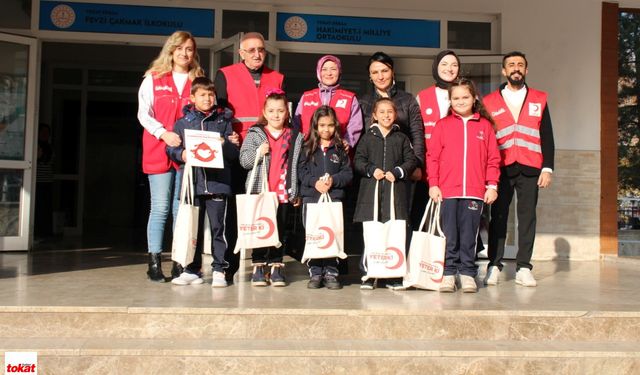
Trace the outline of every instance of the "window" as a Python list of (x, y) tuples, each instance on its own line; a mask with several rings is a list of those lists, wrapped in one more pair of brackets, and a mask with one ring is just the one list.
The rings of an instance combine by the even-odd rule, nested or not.
[(21, 29), (30, 29), (32, 0), (2, 0), (2, 12), (0, 12), (0, 28)]
[(266, 38), (268, 38), (269, 24), (269, 12), (263, 12), (241, 11), (229, 10), (223, 10), (222, 34), (222, 38), (225, 39), (241, 32), (259, 32)]
[(488, 50), (491, 50), (491, 23), (486, 22), (448, 21), (448, 25), (447, 42), (448, 48), (455, 49)]

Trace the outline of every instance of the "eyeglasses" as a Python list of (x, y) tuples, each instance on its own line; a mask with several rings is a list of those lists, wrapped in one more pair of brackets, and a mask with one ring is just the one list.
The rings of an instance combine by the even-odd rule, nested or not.
[(241, 48), (242, 51), (251, 55), (255, 54), (257, 52), (260, 54), (262, 54), (266, 52), (266, 49), (263, 47), (253, 47), (255, 48), (245, 49)]

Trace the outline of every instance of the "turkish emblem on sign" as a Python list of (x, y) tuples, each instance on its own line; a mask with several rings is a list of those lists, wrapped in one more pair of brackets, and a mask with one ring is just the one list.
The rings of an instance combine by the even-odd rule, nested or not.
[(193, 166), (209, 168), (224, 168), (222, 149), (222, 139), (219, 133), (215, 132), (195, 130), (185, 129), (185, 146), (187, 162)]

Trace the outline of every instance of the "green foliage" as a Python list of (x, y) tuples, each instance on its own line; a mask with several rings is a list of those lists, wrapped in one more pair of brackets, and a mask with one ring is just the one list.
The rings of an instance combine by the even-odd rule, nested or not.
[(640, 53), (640, 14), (630, 13), (621, 13), (619, 19), (619, 54), (618, 69), (619, 73), (618, 88), (618, 159), (619, 195), (625, 195), (640, 188), (640, 151), (638, 145), (640, 138), (639, 116), (640, 112), (640, 70), (638, 66), (638, 57)]

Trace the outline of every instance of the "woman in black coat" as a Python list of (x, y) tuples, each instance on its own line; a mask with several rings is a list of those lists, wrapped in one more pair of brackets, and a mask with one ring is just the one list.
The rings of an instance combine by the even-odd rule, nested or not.
[(424, 134), (424, 127), (420, 112), (419, 106), (414, 96), (400, 89), (395, 85), (394, 72), (394, 64), (392, 58), (383, 52), (376, 52), (370, 58), (368, 64), (368, 72), (372, 83), (369, 92), (361, 96), (359, 100), (364, 119), (364, 128), (363, 133), (373, 124), (372, 115), (374, 103), (380, 98), (390, 98), (394, 103), (396, 107), (396, 119), (395, 123), (399, 126), (400, 131), (406, 135), (413, 146), (413, 150), (420, 167), (415, 170), (411, 176), (410, 180), (416, 181), (420, 180), (424, 166), (425, 145)]

